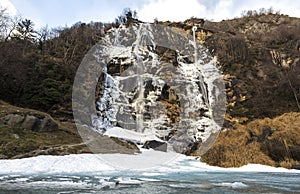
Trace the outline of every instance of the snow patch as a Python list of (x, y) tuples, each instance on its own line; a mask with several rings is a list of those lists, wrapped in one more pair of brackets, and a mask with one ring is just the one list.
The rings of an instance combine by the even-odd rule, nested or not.
[(142, 133), (133, 131), (118, 127), (114, 127), (109, 129), (103, 134), (111, 137), (116, 137), (122, 139), (129, 140), (138, 143), (144, 143), (147, 141), (151, 140), (162, 141), (161, 139), (157, 138), (155, 134), (153, 133)]
[(244, 188), (249, 187), (247, 185), (241, 182), (235, 182), (231, 183), (220, 183), (214, 185), (229, 187), (234, 188)]
[[(195, 159), (196, 158), (183, 155), (162, 152), (158, 151), (142, 149), (142, 154), (133, 155), (119, 154), (84, 154), (60, 156), (39, 156), (30, 158), (7, 160), (0, 160), (0, 174), (5, 175), (42, 174), (78, 174), (82, 173), (95, 174), (105, 172), (116, 172), (117, 168), (114, 168), (106, 162), (111, 161), (117, 165), (122, 166), (121, 163), (128, 163), (127, 168), (119, 169), (118, 170), (137, 170), (144, 176), (158, 176), (170, 173), (179, 172), (204, 172), (208, 171), (221, 172), (277, 172), (300, 173), (299, 170), (279, 168), (257, 164), (251, 164), (238, 168), (225, 168), (210, 166)], [(159, 160), (163, 157), (169, 157), (169, 162), (162, 164)], [(156, 164), (156, 168), (146, 168), (150, 163), (152, 167)], [(21, 178), (20, 181), (27, 181)]]

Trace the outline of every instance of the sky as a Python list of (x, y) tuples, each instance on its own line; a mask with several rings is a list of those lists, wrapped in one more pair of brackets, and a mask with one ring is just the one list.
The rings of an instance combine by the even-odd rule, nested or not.
[(247, 10), (258, 10), (263, 7), (267, 9), (271, 7), (276, 11), (294, 17), (300, 17), (300, 0), (0, 0), (0, 6), (6, 8), (11, 15), (19, 14), (24, 18), (32, 20), (36, 26), (41, 27), (47, 25), (50, 27), (59, 27), (70, 26), (79, 21), (88, 23), (94, 21), (108, 22), (112, 21), (123, 12), (124, 8), (129, 8), (132, 10), (136, 10), (139, 19), (146, 22), (153, 22), (155, 18), (162, 21), (168, 20), (173, 21), (183, 21), (192, 17), (197, 17), (215, 21), (219, 21), (225, 19), (230, 19), (241, 16), (242, 11)]

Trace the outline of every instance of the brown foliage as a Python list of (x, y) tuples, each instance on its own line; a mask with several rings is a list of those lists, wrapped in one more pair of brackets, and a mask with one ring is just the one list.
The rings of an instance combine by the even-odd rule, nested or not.
[[(274, 166), (290, 167), (300, 161), (298, 156), (300, 143), (300, 113), (291, 113), (287, 113), (274, 119), (269, 119), (255, 120), (244, 126), (240, 125), (237, 130), (229, 130), (221, 132), (216, 142), (208, 152), (202, 156), (201, 160), (211, 165), (215, 165), (223, 167), (239, 167), (251, 163), (255, 163)], [(272, 149), (266, 146), (270, 144), (273, 145)], [(276, 144), (272, 144), (270, 143), (276, 142)]]

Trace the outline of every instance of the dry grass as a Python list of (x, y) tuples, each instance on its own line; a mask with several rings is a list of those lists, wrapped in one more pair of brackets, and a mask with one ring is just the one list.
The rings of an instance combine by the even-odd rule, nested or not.
[(201, 160), (210, 164), (223, 167), (239, 167), (245, 165), (249, 163), (257, 163), (274, 166), (276, 164), (271, 160), (272, 159), (260, 151), (260, 143), (256, 142), (247, 143), (250, 138), (249, 133), (243, 129), (232, 131), (227, 131), (220, 133), (218, 139), (211, 149), (205, 154), (201, 158)]
[[(287, 113), (273, 119), (265, 118), (267, 119), (256, 120), (245, 125), (240, 125), (237, 130), (229, 130), (221, 132), (217, 140), (211, 149), (201, 157), (201, 160), (211, 165), (215, 165), (223, 167), (239, 167), (251, 163), (255, 163), (274, 166), (281, 166), (289, 169), (293, 164), (297, 164), (297, 161), (293, 159), (290, 153), (289, 148), (293, 146), (300, 146), (300, 113), (293, 113)], [(269, 156), (272, 154), (262, 148), (269, 141), (283, 142), (286, 152), (286, 156), (284, 160), (276, 161)], [(272, 134), (264, 135), (266, 129), (272, 130)]]

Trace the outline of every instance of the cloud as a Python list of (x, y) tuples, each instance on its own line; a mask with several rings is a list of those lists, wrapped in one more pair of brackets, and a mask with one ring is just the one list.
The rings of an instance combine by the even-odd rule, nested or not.
[(96, 21), (108, 22), (113, 21), (117, 16), (121, 14), (124, 8), (130, 8), (137, 11), (139, 19), (143, 21), (153, 22), (156, 17), (158, 20), (183, 21), (191, 17), (197, 17), (215, 21), (219, 21), (225, 19), (229, 19), (241, 16), (242, 11), (247, 10), (257, 10), (261, 8), (268, 8), (272, 7), (276, 11), (280, 9), (281, 13), (296, 17), (300, 17), (300, 1), (290, 0), (216, 0), (133, 0), (54, 0), (48, 1), (34, 0), (0, 0), (0, 5), (8, 8), (12, 14), (20, 13), (24, 18), (31, 19), (36, 25), (37, 28), (48, 24), (49, 27), (70, 26), (79, 21), (85, 22)]
[(23, 17), (33, 20), (37, 27), (40, 27), (48, 24), (49, 27), (70, 26), (74, 24), (79, 21), (87, 23), (93, 21), (112, 22), (117, 16), (121, 14), (123, 9), (127, 7), (135, 8), (140, 6), (141, 2), (146, 2), (146, 0), (117, 0), (113, 1), (109, 0), (53, 0), (49, 1), (45, 0), (44, 1), (38, 0), (10, 0), (16, 7)]
[(236, 3), (234, 0), (191, 0), (187, 1), (177, 0), (151, 0), (147, 2), (149, 3), (145, 3), (142, 8), (138, 10), (138, 13), (140, 20), (152, 22), (156, 17), (158, 20), (163, 20), (182, 21), (194, 16), (194, 17), (198, 17), (207, 19), (220, 20), (228, 18), (232, 18), (233, 16), (232, 10), (234, 10)]
[(152, 22), (155, 18), (156, 18), (160, 20), (164, 20), (181, 21), (190, 18), (190, 17), (200, 15), (198, 14), (204, 11), (205, 11), (205, 7), (196, 0), (183, 1), (181, 0), (152, 0), (145, 4), (138, 10), (137, 10), (139, 18), (144, 21)]
[(271, 7), (276, 11), (280, 10), (281, 13), (289, 15), (295, 17), (300, 17), (300, 1), (288, 0), (281, 0), (283, 1), (275, 0), (242, 0), (244, 1), (236, 0), (188, 0), (184, 1), (178, 0), (150, 0), (144, 3), (138, 11), (138, 15), (141, 20), (146, 21), (152, 22), (156, 18), (160, 20), (165, 20), (182, 21), (189, 18), (193, 16), (212, 20), (219, 21), (225, 19), (230, 19), (241, 16), (242, 11), (247, 10), (258, 10), (261, 8), (265, 8), (267, 9)]
[(16, 15), (17, 11), (17, 10), (12, 3), (8, 0), (1, 0), (0, 2), (0, 6), (3, 8), (7, 9), (7, 12), (11, 15)]

